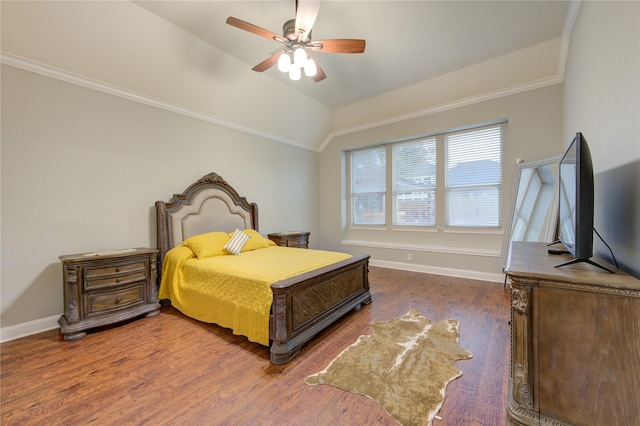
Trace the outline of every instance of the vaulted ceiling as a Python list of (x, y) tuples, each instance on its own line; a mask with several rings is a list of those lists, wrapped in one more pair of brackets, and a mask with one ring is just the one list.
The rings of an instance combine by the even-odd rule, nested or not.
[[(348, 55), (317, 52), (313, 55), (328, 77), (317, 83), (303, 76), (300, 81), (292, 81), (273, 66), (261, 78), (274, 78), (332, 108), (343, 106), (467, 67), (565, 35), (570, 8), (570, 1), (368, 1), (323, 0), (312, 32), (313, 40), (341, 38), (361, 38), (367, 41), (365, 54)], [(249, 69), (279, 50), (281, 44), (224, 24), (230, 15), (281, 35), (284, 22), (295, 17), (295, 0), (266, 1), (157, 1), (143, 0), (137, 4), (245, 63)]]
[(231, 16), (279, 34), (284, 22), (295, 17), (295, 0), (210, 1), (206, 0), (80, 1), (2, 1), (2, 62), (14, 66), (280, 142), (320, 151), (337, 135), (450, 107), (562, 82), (566, 51), (580, 1), (483, 1), (322, 0), (312, 34), (314, 40), (350, 38), (366, 39), (364, 54), (338, 54), (314, 52), (314, 56), (328, 77), (317, 83), (306, 77), (294, 82), (274, 67), (258, 74), (250, 68), (277, 52), (281, 44), (224, 23)]

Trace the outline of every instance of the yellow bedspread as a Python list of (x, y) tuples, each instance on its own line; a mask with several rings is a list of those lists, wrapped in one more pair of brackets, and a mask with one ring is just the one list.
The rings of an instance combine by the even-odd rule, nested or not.
[(162, 269), (162, 277), (159, 293), (160, 299), (169, 299), (173, 306), (188, 316), (207, 323), (215, 323), (221, 326), (232, 329), (234, 334), (247, 336), (248, 340), (269, 346), (269, 321), (272, 299), (271, 284), (351, 257), (349, 254), (318, 250), (309, 250), (276, 246), (241, 253), (237, 256), (229, 255), (198, 259), (189, 247), (181, 245), (169, 251), (165, 257)]

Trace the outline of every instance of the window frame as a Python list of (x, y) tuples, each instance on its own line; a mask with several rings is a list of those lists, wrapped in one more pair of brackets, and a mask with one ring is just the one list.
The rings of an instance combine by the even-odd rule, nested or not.
[[(354, 193), (353, 189), (354, 185), (353, 176), (353, 153), (358, 152), (363, 152), (378, 149), (385, 145), (378, 145), (376, 146), (371, 146), (350, 151), (348, 157), (348, 162), (347, 166), (348, 170), (348, 221), (349, 227), (381, 229), (387, 227), (388, 198), (387, 193), (388, 184), (386, 182), (389, 170), (389, 165), (387, 160), (388, 154), (388, 150), (385, 146), (385, 157), (385, 169), (384, 173), (385, 181), (385, 186), (384, 191), (363, 191)], [(383, 196), (382, 207), (383, 205), (383, 223), (355, 223), (355, 210), (354, 205), (356, 196), (363, 194), (372, 195), (379, 194)]]
[[(394, 228), (432, 228), (436, 227), (436, 223), (438, 202), (437, 195), (439, 182), (437, 169), (438, 165), (437, 138), (433, 136), (415, 139), (389, 144), (391, 155), (391, 177), (390, 175), (392, 205), (391, 216), (391, 223)], [(428, 144), (432, 144), (432, 147), (427, 146), (426, 151), (433, 150), (432, 156), (435, 160), (433, 175), (434, 184), (429, 184), (417, 185), (413, 188), (399, 189), (398, 181), (399, 179), (398, 169), (400, 164), (397, 161), (396, 148), (400, 149), (403, 146), (417, 145), (421, 143)], [(413, 204), (408, 208), (411, 222), (401, 223), (398, 219), (399, 215), (399, 195), (414, 195), (409, 193), (421, 193), (427, 195), (416, 195), (421, 198), (427, 198), (423, 211), (417, 210)], [(428, 177), (428, 170), (424, 170), (422, 176)], [(428, 200), (430, 193), (434, 193), (431, 201)], [(431, 214), (433, 217), (433, 221), (428, 220)], [(416, 224), (422, 221), (427, 222), (424, 224)]]
[[(475, 234), (483, 233), (492, 234), (502, 232), (504, 225), (504, 161), (506, 133), (508, 124), (507, 119), (488, 123), (472, 125), (415, 137), (346, 150), (346, 209), (347, 229), (360, 230), (380, 230), (426, 232), (445, 232)], [(446, 154), (445, 137), (452, 134), (467, 131), (479, 130), (492, 127), (499, 127), (500, 135), (499, 161), (500, 175), (499, 184), (495, 185), (498, 190), (498, 224), (494, 226), (449, 226), (446, 214)], [(436, 175), (435, 198), (435, 221), (433, 225), (406, 224), (395, 224), (395, 199), (393, 146), (399, 144), (422, 141), (432, 138), (436, 138)], [(351, 161), (354, 152), (381, 147), (385, 147), (386, 155), (385, 224), (355, 224), (353, 218), (353, 196), (351, 182), (352, 178)]]
[[(504, 199), (504, 170), (503, 166), (504, 148), (504, 122), (495, 124), (483, 125), (456, 131), (446, 132), (442, 134), (443, 138), (444, 157), (443, 161), (445, 169), (449, 166), (449, 151), (448, 138), (466, 133), (479, 132), (496, 128), (499, 135), (499, 150), (498, 154), (499, 160), (498, 168), (499, 178), (498, 183), (475, 183), (471, 185), (450, 185), (447, 173), (444, 174), (443, 189), (443, 200), (444, 212), (443, 217), (444, 223), (443, 228), (449, 230), (501, 230), (504, 225), (503, 213)], [(493, 188), (497, 189), (497, 205), (494, 214), (497, 214), (497, 225), (451, 225), (451, 217), (448, 213), (449, 207), (449, 198), (452, 192), (463, 191), (473, 189), (481, 189), (484, 188)], [(483, 161), (487, 158), (483, 156)]]

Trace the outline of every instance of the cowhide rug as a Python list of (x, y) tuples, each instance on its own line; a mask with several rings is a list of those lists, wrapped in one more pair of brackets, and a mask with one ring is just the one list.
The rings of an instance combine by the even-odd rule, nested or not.
[(447, 384), (463, 374), (454, 365), (455, 360), (470, 359), (472, 354), (458, 344), (458, 321), (453, 319), (434, 322), (423, 317), (420, 312), (412, 310), (403, 316), (384, 322), (374, 322), (370, 324), (373, 331), (371, 335), (361, 335), (353, 345), (348, 347), (323, 370), (306, 378), (305, 383), (312, 385), (327, 384), (347, 391), (364, 395), (374, 400), (395, 420), (402, 425), (430, 425), (442, 406)]

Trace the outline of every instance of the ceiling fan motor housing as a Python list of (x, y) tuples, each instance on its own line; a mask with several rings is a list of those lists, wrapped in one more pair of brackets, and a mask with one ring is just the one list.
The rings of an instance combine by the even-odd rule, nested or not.
[[(283, 36), (290, 41), (294, 41), (298, 39), (298, 37), (295, 31), (295, 26), (296, 20), (295, 18), (289, 20), (284, 23), (283, 28)], [(311, 38), (311, 32), (308, 33), (310, 34), (306, 34), (302, 41), (309, 41)]]

